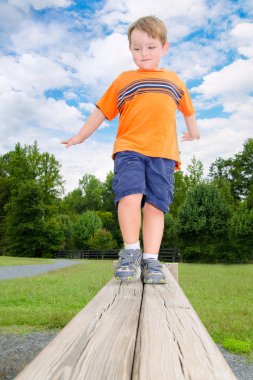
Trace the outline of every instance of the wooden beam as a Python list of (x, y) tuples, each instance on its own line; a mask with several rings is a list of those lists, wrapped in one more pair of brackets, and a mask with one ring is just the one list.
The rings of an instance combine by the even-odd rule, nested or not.
[(92, 300), (84, 309), (80, 311), (60, 333), (56, 337), (16, 378), (18, 380), (81, 380), (85, 379), (94, 380), (116, 379), (125, 380), (129, 380), (131, 376), (137, 331), (143, 286), (140, 280), (128, 284), (112, 279)]
[(177, 282), (179, 282), (178, 269), (178, 263), (166, 263), (167, 266), (170, 272)]
[(167, 267), (164, 265), (167, 281), (167, 285), (145, 285), (138, 331), (132, 379), (135, 380), (149, 380), (153, 379), (166, 380), (235, 380), (236, 378), (222, 355), (205, 328), (188, 300)]

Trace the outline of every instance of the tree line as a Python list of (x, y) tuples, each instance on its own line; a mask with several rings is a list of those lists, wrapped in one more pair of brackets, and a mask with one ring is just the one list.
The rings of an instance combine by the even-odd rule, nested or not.
[[(123, 244), (118, 222), (112, 189), (113, 171), (108, 173), (104, 182), (90, 174), (85, 174), (79, 181), (79, 186), (64, 196), (64, 181), (60, 172), (60, 164), (51, 153), (40, 153), (38, 145), (35, 141), (32, 145), (22, 146), (18, 143), (12, 151), (0, 156), (0, 217), (1, 253), (7, 255), (37, 257), (51, 257), (60, 250), (91, 249), (120, 249)], [(181, 171), (175, 173), (175, 185), (174, 200), (169, 213), (165, 215), (165, 227), (161, 248), (178, 248), (184, 261), (217, 262), (247, 262), (253, 258), (253, 186), (252, 172), (253, 162), (253, 139), (247, 139), (244, 144), (242, 151), (227, 159), (219, 158), (211, 165), (207, 179), (203, 175), (203, 164), (193, 156), (185, 174)]]

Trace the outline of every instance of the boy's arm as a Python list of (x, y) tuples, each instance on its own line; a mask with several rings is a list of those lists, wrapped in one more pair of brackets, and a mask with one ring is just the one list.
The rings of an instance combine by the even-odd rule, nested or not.
[(181, 139), (181, 141), (191, 141), (196, 139), (199, 140), (200, 138), (200, 134), (198, 128), (196, 118), (194, 113), (192, 116), (184, 116), (185, 122), (188, 129), (188, 132), (183, 133), (183, 135)]
[(64, 141), (60, 141), (62, 142), (60, 143), (65, 144), (66, 149), (72, 145), (75, 145), (81, 143), (89, 137), (102, 123), (105, 119), (105, 115), (101, 112), (99, 108), (96, 108), (87, 120), (81, 129), (78, 134)]

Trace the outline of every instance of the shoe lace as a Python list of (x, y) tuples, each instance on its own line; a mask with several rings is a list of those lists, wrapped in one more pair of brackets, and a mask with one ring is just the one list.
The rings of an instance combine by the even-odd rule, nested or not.
[(144, 261), (144, 265), (150, 270), (154, 271), (155, 272), (160, 272), (162, 267), (162, 266), (158, 260), (154, 260), (150, 259)]
[(119, 252), (120, 264), (122, 266), (127, 266), (132, 265), (133, 261), (135, 257), (134, 252), (134, 250), (130, 249), (124, 249)]

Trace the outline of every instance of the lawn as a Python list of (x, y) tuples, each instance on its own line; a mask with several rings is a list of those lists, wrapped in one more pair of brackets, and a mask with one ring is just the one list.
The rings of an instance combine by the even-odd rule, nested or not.
[[(0, 333), (17, 332), (24, 333), (29, 331), (61, 328), (65, 326), (72, 317), (92, 299), (95, 295), (109, 280), (113, 275), (112, 260), (84, 260), (82, 264), (62, 269), (42, 275), (30, 278), (23, 278), (1, 281), (0, 314)], [(179, 263), (179, 283), (192, 305), (215, 342), (222, 344), (224, 348), (234, 352), (247, 354), (252, 361), (253, 357), (253, 314), (252, 291), (253, 265), (197, 264), (189, 264)]]
[(3, 266), (10, 266), (29, 265), (48, 264), (53, 263), (56, 261), (51, 259), (32, 258), (16, 257), (4, 256), (0, 256), (0, 267)]

